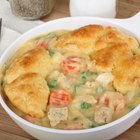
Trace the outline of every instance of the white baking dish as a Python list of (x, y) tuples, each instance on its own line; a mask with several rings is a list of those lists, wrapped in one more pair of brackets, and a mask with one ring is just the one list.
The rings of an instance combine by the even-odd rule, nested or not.
[[(18, 116), (11, 110), (9, 108), (6, 104), (2, 95), (0, 97), (0, 102), (2, 106), (5, 110), (16, 123), (27, 132), (38, 139), (43, 140), (106, 140), (111, 139), (119, 135), (125, 131), (133, 125), (140, 117), (140, 105), (138, 106), (128, 114), (117, 120), (108, 124), (95, 128), (88, 129), (82, 130), (59, 130), (47, 128), (35, 125), (23, 119)], [(6, 61), (9, 58), (13, 55), (19, 46), (32, 37), (40, 34), (50, 32), (54, 30), (61, 29), (74, 29), (85, 25), (92, 24), (100, 24), (105, 26), (108, 25), (114, 26), (119, 28), (124, 32), (125, 32), (134, 36), (140, 41), (140, 13), (137, 14), (137, 15), (131, 18), (127, 19), (105, 19), (101, 18), (85, 17), (81, 17), (65, 18), (52, 21), (48, 22), (29, 31), (24, 34), (13, 43), (5, 52), (1, 57), (0, 60), (0, 66), (2, 66)]]

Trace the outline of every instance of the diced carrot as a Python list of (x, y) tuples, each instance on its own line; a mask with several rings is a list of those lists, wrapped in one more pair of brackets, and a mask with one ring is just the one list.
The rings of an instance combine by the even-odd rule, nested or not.
[(83, 63), (83, 58), (81, 57), (73, 56), (69, 56), (64, 60), (62, 61), (60, 65), (63, 72), (67, 74), (70, 73), (77, 73), (81, 71), (84, 64)]
[(71, 95), (66, 91), (62, 89), (58, 90), (56, 90), (52, 91), (52, 92), (50, 96), (50, 105), (57, 106), (65, 106), (69, 105), (72, 100)]

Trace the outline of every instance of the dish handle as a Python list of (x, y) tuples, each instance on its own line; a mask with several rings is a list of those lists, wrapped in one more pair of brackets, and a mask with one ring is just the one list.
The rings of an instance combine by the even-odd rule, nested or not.
[(135, 34), (136, 34), (139, 40), (140, 40), (140, 10), (137, 14), (132, 17), (125, 19), (112, 19), (112, 22), (114, 22), (118, 24), (118, 25), (123, 27), (124, 28), (129, 29), (129, 31), (130, 31)]

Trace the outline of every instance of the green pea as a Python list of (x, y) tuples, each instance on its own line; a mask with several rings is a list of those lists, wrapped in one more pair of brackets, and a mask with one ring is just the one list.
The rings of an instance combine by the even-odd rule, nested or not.
[(5, 86), (7, 83), (3, 78), (1, 81), (1, 86)]
[(50, 56), (53, 56), (55, 53), (53, 50), (48, 50)]
[(92, 128), (97, 127), (93, 124), (91, 124), (87, 127), (90, 128)]
[(98, 74), (92, 71), (85, 71), (87, 72), (83, 72), (81, 73), (81, 77), (84, 81), (85, 80), (90, 77), (91, 77), (95, 78), (97, 75)]
[(35, 41), (39, 41), (38, 40), (45, 37), (43, 36), (38, 36), (32, 39)]
[(92, 71), (89, 71), (89, 75), (92, 76), (96, 75), (97, 77), (97, 73)]
[(80, 109), (88, 109), (91, 105), (90, 104), (86, 102), (82, 102), (80, 107), (82, 108)]
[(128, 112), (132, 111), (135, 107), (136, 106), (129, 106), (128, 108)]
[(104, 92), (104, 88), (102, 86), (98, 86), (97, 88), (96, 86), (96, 94), (100, 95), (101, 94)]
[(48, 84), (49, 87), (51, 88), (55, 88), (57, 83), (57, 81), (55, 80), (51, 80)]
[(56, 34), (55, 32), (50, 32), (52, 33), (47, 34), (47, 38), (53, 38), (57, 35)]
[(77, 93), (80, 91), (81, 86), (78, 84), (74, 86), (74, 92)]
[(81, 74), (81, 78), (85, 80), (87, 79), (87, 72), (82, 72)]

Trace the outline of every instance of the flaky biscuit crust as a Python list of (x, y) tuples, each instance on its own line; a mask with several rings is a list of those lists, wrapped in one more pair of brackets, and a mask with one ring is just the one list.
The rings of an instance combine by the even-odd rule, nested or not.
[(82, 27), (73, 31), (67, 33), (58, 37), (56, 43), (55, 47), (58, 48), (62, 48), (69, 47), (74, 45), (78, 48), (79, 48), (81, 52), (88, 54), (90, 54), (95, 51), (99, 50), (103, 48), (105, 48), (111, 45), (111, 44), (115, 44), (126, 43), (134, 52), (138, 52), (139, 48), (138, 50), (139, 45), (136, 39), (130, 36), (125, 35), (121, 33), (118, 29), (111, 27), (108, 26), (106, 27), (99, 25), (89, 25)]
[(36, 48), (34, 49), (29, 51), (19, 58), (17, 58), (7, 70), (6, 72), (5, 79), (7, 83), (10, 83), (11, 82), (20, 76), (20, 75), (28, 73), (32, 73), (33, 72), (41, 74), (44, 77), (46, 77), (52, 69), (52, 62), (51, 58), (48, 53), (49, 52), (44, 49)]
[(127, 58), (119, 63), (118, 63), (113, 72), (114, 78), (114, 85), (117, 90), (125, 94), (125, 93), (133, 91), (134, 92), (138, 92), (136, 91), (140, 90), (140, 55), (137, 55), (133, 56), (129, 58)]
[(36, 73), (30, 73), (22, 75), (15, 80), (9, 84), (5, 86), (5, 92), (8, 97), (13, 104), (15, 106), (20, 110), (25, 113), (33, 117), (35, 117), (40, 118), (44, 116), (46, 110), (49, 94), (49, 89), (47, 85), (47, 83), (44, 78), (40, 75)]

